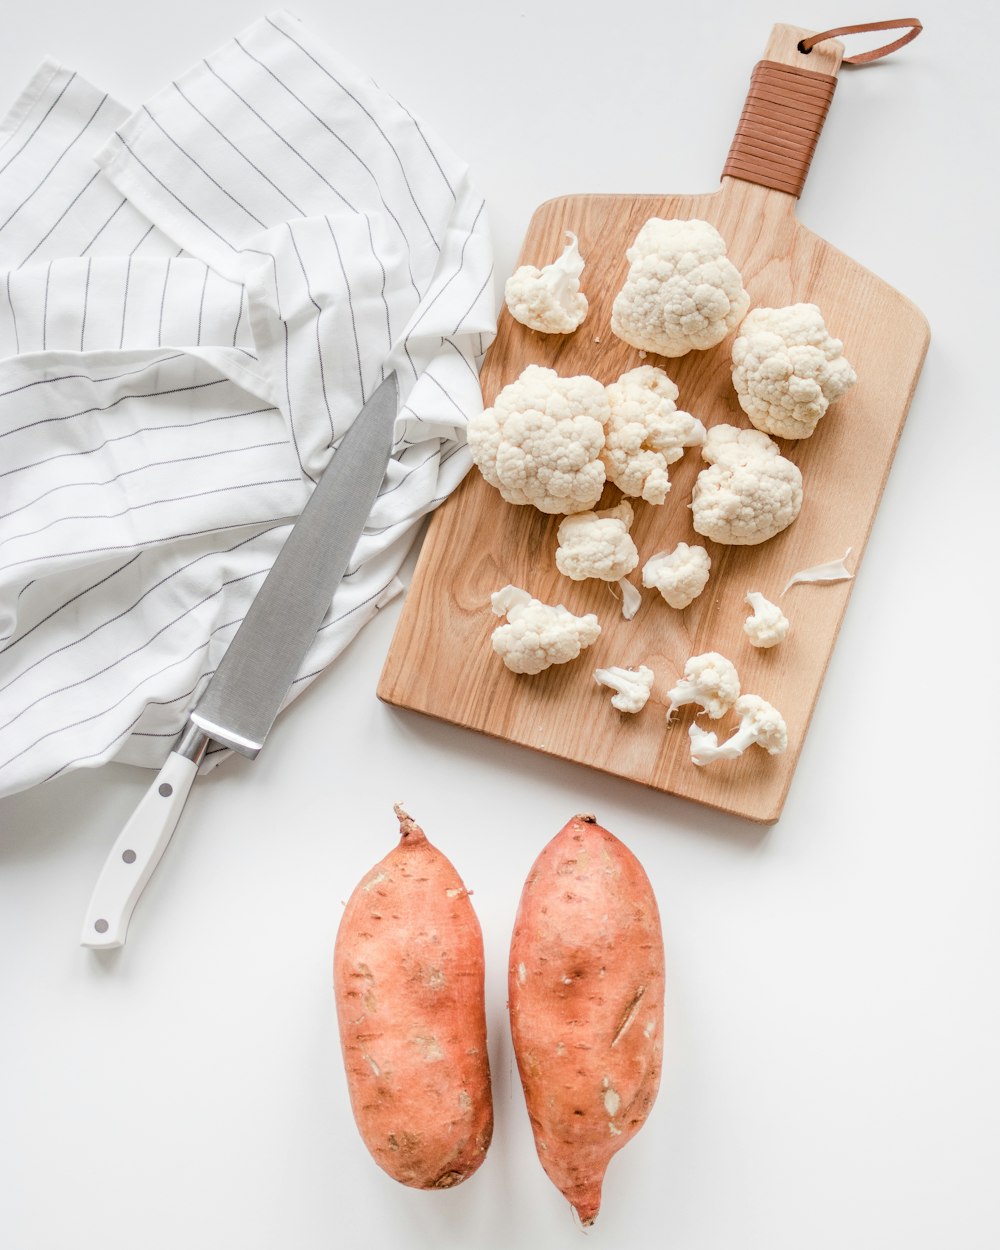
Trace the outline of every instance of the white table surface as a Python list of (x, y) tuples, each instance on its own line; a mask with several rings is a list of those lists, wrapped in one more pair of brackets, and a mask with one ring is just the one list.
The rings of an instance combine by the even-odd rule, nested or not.
[[(782, 820), (769, 830), (379, 704), (373, 692), (401, 605), (397, 599), (280, 722), (257, 764), (236, 759), (201, 781), (120, 951), (98, 955), (77, 945), (83, 910), (108, 847), (150, 778), (116, 765), (0, 801), (0, 1244), (7, 1250), (419, 1250), (552, 1250), (584, 1244), (568, 1207), (537, 1164), (504, 1016), (507, 941), (523, 878), (539, 850), (573, 812), (592, 810), (643, 860), (661, 904), (668, 961), (665, 1077), (648, 1125), (611, 1164), (590, 1248), (654, 1244), (685, 1250), (994, 1250), (1000, 1243), (1000, 1062), (997, 756), (998, 315), (997, 8), (970, 0), (920, 0), (925, 34), (891, 61), (843, 75), (799, 211), (803, 222), (913, 298), (931, 320), (932, 346)], [(490, 209), (500, 279), (511, 269), (532, 208), (563, 192), (702, 191), (716, 186), (752, 70), (775, 20), (820, 28), (894, 9), (829, 3), (711, 5), (369, 1), (355, 6), (308, 2), (294, 9), (309, 26), (421, 116), (470, 161)], [(330, 957), (343, 899), (394, 840), (393, 800), (402, 800), (466, 877), (484, 929), (496, 1138), (481, 1171), (455, 1191), (427, 1195), (397, 1186), (370, 1161), (351, 1120), (330, 989)], [(47, 53), (134, 106), (261, 13), (241, 0), (176, 1), (158, 12), (119, 0), (8, 6), (0, 48), (1, 93), (10, 100)]]

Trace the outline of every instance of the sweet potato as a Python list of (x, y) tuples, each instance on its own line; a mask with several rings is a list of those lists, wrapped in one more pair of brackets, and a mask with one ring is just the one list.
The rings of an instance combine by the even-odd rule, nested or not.
[(592, 1225), (600, 1207), (602, 1183), (611, 1157), (628, 1142), (646, 1120), (657, 1094), (661, 1069), (664, 978), (664, 952), (657, 904), (648, 878), (635, 856), (591, 815), (577, 815), (542, 849), (525, 882), (512, 936), (509, 971), (509, 1007), (513, 1045), (539, 1159), (548, 1176), (574, 1207), (584, 1225)]
[(492, 1136), (493, 1116), (484, 1001), (484, 956), (481, 930), (466, 889), (451, 862), (429, 842), (421, 828), (398, 806), (400, 844), (364, 876), (347, 903), (337, 934), (334, 956), (334, 987), (343, 1055), (353, 1112), (363, 1140), (377, 1163), (398, 1182), (421, 1189), (449, 1188), (468, 1178), (482, 1163)]

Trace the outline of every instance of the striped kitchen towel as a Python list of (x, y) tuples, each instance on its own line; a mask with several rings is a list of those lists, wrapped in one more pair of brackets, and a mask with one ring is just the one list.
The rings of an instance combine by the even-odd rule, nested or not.
[(241, 620), (337, 442), (379, 380), (396, 370), (402, 405), (388, 473), (345, 578), (289, 696), (300, 693), (400, 586), (397, 573), (423, 516), (445, 499), (469, 469), (465, 422), (483, 406), (477, 370), (495, 329), (491, 252), (484, 204), (470, 184), (467, 167), (421, 121), (282, 13), (263, 18), (131, 114), (76, 73), (46, 61), (0, 125), (0, 795), (113, 759), (157, 768)]

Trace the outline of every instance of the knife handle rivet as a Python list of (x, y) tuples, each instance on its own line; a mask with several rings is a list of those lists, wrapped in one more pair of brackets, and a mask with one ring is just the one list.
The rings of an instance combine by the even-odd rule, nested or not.
[(131, 849), (126, 849), (122, 855), (122, 859), (126, 864), (130, 864), (134, 863), (137, 857), (135, 851)]
[(159, 795), (163, 797), (169, 797), (173, 792), (173, 788), (171, 784), (167, 783), (163, 783), (158, 788)]
[(109, 922), (105, 919), (98, 919), (93, 926), (98, 933), (105, 933), (109, 927)]

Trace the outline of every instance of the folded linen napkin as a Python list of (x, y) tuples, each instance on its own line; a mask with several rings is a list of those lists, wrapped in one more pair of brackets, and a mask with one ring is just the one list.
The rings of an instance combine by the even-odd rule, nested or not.
[(263, 18), (131, 114), (64, 67), (45, 62), (0, 128), (0, 795), (113, 758), (157, 768), (227, 645), (335, 445), (380, 379), (396, 369), (402, 404), (389, 471), (345, 578), (288, 698), (302, 690), (400, 587), (397, 574), (423, 515), (443, 501), (468, 470), (465, 421), (482, 407), (477, 368), (495, 329), (491, 254), (484, 203), (471, 187), (466, 165), (397, 102), (309, 35), (296, 19), (282, 12)]

